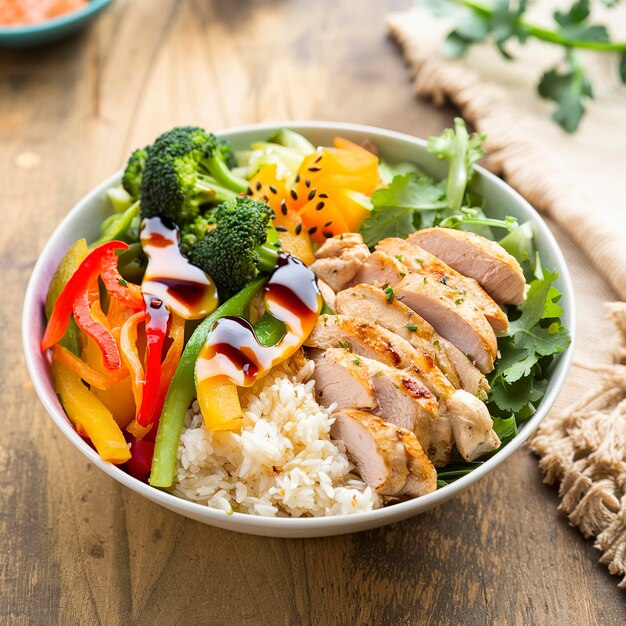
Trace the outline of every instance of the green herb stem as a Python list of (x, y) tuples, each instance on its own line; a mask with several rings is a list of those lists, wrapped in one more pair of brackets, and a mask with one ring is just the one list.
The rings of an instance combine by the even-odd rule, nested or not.
[[(589, 41), (585, 40), (570, 40), (559, 32), (534, 25), (524, 20), (519, 19), (515, 22), (532, 37), (536, 39), (564, 46), (570, 48), (587, 49), (605, 52), (615, 52), (626, 51), (626, 41), (618, 42)], [(456, 0), (457, 3), (466, 7), (483, 16), (488, 17), (493, 15), (494, 9), (488, 5), (474, 0)]]

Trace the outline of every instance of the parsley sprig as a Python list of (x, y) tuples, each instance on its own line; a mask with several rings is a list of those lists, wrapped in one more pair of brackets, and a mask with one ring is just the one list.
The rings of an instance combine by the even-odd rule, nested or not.
[[(436, 14), (453, 18), (456, 24), (444, 42), (444, 53), (451, 58), (464, 55), (470, 46), (486, 41), (491, 41), (508, 61), (514, 58), (507, 46), (508, 42), (516, 40), (523, 45), (528, 39), (535, 39), (550, 45), (561, 46), (564, 50), (563, 60), (545, 71), (538, 84), (538, 92), (541, 97), (554, 101), (557, 105), (552, 117), (565, 130), (571, 133), (576, 131), (585, 113), (585, 101), (594, 97), (593, 87), (578, 50), (591, 50), (599, 52), (615, 53), (619, 54), (619, 74), (622, 82), (626, 84), (626, 41), (611, 42), (606, 26), (591, 22), (591, 0), (576, 0), (567, 11), (558, 11), (553, 12), (554, 28), (546, 28), (530, 22), (525, 17), (530, 4), (529, 0), (494, 0), (490, 3), (473, 0), (428, 0), (424, 3)], [(619, 0), (602, 0), (607, 7), (615, 6)]]

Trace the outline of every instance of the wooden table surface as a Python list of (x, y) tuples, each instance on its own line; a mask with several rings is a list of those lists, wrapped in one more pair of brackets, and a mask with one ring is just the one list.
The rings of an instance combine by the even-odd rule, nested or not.
[[(287, 119), (326, 119), (367, 123), (424, 136), (438, 132), (450, 122), (451, 113), (414, 100), (400, 55), (384, 33), (384, 11), (406, 3), (369, 1), (243, 0), (233, 1), (117, 0), (90, 31), (68, 41), (34, 51), (0, 51), (0, 209), (3, 221), (0, 237), (2, 284), (0, 339), (1, 408), (0, 476), (0, 624), (398, 624), (623, 624), (625, 603), (613, 580), (597, 562), (598, 553), (558, 516), (556, 489), (543, 486), (535, 458), (525, 448), (465, 494), (431, 512), (394, 526), (353, 535), (313, 540), (280, 540), (241, 535), (204, 526), (163, 509), (125, 489), (90, 465), (58, 432), (36, 398), (22, 359), (19, 316), (25, 285), (40, 249), (61, 217), (88, 189), (121, 166), (130, 150), (175, 124), (194, 123), (212, 129), (259, 121)], [(579, 354), (597, 357), (597, 346), (607, 345), (609, 332), (599, 303), (614, 296), (566, 239), (560, 237), (573, 271), (579, 299)], [(571, 401), (594, 379), (575, 369), (559, 404)]]

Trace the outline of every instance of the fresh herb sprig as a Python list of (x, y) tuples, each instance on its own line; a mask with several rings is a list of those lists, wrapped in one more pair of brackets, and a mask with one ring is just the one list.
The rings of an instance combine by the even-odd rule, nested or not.
[[(557, 106), (552, 117), (565, 131), (572, 133), (576, 131), (585, 113), (585, 101), (594, 97), (592, 83), (578, 51), (582, 49), (619, 54), (619, 74), (622, 82), (626, 84), (626, 41), (611, 42), (606, 26), (591, 22), (591, 0), (576, 0), (567, 11), (558, 11), (553, 12), (554, 25), (552, 29), (533, 24), (526, 19), (526, 14), (531, 2), (527, 0), (492, 0), (489, 4), (478, 0), (428, 0), (424, 3), (433, 13), (452, 18), (456, 24), (447, 36), (442, 50), (449, 57), (463, 56), (471, 46), (486, 41), (493, 42), (505, 59), (510, 60), (514, 58), (507, 46), (513, 39), (523, 44), (530, 38), (563, 48), (564, 54), (562, 61), (545, 71), (539, 81), (537, 89), (541, 97), (555, 102)], [(603, 0), (603, 4), (610, 7), (617, 5), (620, 0)]]

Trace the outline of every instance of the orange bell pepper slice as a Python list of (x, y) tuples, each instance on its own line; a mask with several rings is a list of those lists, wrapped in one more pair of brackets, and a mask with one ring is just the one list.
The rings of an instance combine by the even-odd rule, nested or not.
[(103, 390), (109, 389), (114, 385), (128, 376), (128, 370), (122, 368), (104, 373), (98, 371), (67, 349), (59, 344), (55, 344), (52, 348), (52, 360), (60, 363), (81, 377), (81, 379), (93, 387)]

